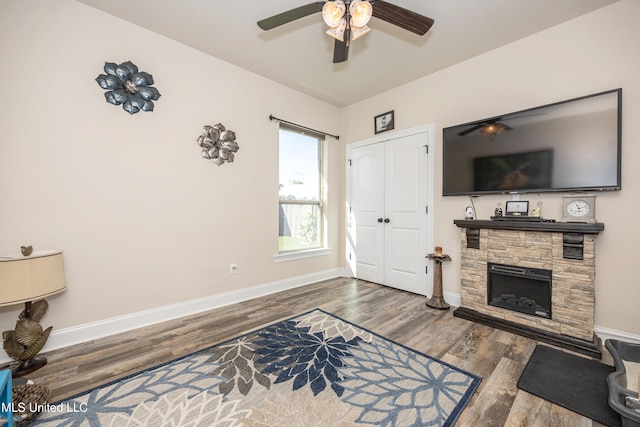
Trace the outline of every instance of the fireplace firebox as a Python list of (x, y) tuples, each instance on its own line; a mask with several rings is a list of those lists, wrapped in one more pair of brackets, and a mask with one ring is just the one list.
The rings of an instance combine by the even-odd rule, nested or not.
[(539, 317), (551, 319), (551, 309), (552, 271), (543, 269), (493, 263), (488, 262), (487, 267), (488, 271), (487, 280), (487, 304)]

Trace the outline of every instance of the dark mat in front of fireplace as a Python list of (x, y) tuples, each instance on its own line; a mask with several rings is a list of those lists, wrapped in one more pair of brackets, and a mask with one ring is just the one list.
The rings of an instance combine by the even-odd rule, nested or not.
[(610, 427), (618, 427), (622, 425), (620, 415), (611, 408), (608, 403), (608, 392), (607, 377), (615, 368), (595, 360), (589, 359), (539, 344), (534, 351), (517, 383), (518, 388)]

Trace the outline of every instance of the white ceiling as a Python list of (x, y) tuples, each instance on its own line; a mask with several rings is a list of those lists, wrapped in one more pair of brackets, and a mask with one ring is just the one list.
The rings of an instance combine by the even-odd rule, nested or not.
[(375, 18), (369, 24), (372, 31), (351, 44), (348, 61), (341, 64), (332, 64), (334, 40), (323, 33), (326, 29), (320, 14), (315, 14), (266, 32), (256, 25), (256, 21), (314, 1), (310, 0), (248, 0), (242, 1), (195, 0), (76, 0), (192, 47), (198, 50), (340, 107), (349, 105), (576, 17), (619, 0), (387, 0), (390, 2), (434, 19), (435, 23), (426, 36), (419, 36)]

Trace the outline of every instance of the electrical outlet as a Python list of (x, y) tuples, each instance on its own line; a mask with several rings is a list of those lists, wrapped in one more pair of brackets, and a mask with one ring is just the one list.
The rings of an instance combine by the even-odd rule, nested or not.
[(229, 270), (230, 274), (234, 274), (237, 273), (237, 265), (232, 263), (233, 264), (230, 264)]

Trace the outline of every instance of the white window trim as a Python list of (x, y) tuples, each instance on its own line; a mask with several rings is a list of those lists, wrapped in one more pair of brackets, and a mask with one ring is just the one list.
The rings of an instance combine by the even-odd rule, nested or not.
[(302, 259), (328, 255), (332, 253), (332, 248), (327, 248), (322, 247), (318, 248), (304, 250), (295, 250), (287, 252), (282, 252), (278, 254), (273, 256), (273, 259), (276, 263), (292, 261)]

